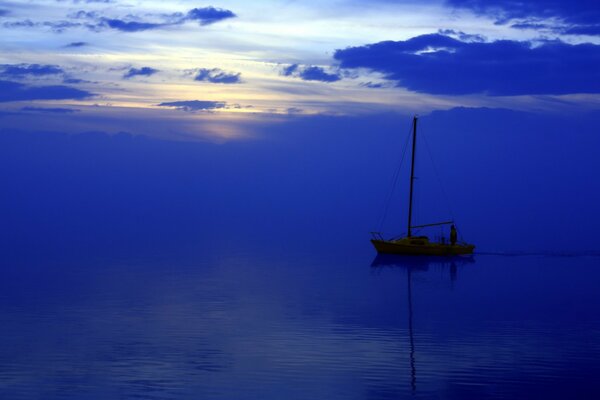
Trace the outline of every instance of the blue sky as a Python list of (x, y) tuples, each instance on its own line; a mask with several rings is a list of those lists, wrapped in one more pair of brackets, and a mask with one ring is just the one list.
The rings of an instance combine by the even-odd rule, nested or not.
[(128, 132), (169, 137), (225, 140), (255, 136), (253, 125), (267, 121), (278, 124), (287, 114), (366, 115), (384, 112), (423, 113), (461, 106), (503, 108), (528, 111), (563, 112), (573, 109), (597, 109), (600, 98), (600, 44), (599, 5), (589, 1), (486, 1), (464, 0), (426, 1), (278, 1), (199, 3), (195, 1), (67, 0), (32, 0), (24, 1), (0, 1), (0, 117), (2, 126), (33, 130)]

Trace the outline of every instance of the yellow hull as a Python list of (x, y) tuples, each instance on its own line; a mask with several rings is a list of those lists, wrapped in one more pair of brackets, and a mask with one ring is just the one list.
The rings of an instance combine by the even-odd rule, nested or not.
[(397, 240), (382, 240), (372, 239), (371, 241), (378, 253), (392, 254), (411, 255), (445, 256), (452, 256), (457, 255), (472, 254), (475, 247), (474, 245), (466, 244), (456, 244), (432, 243), (426, 240), (418, 241), (421, 243), (413, 243), (416, 241), (403, 239)]

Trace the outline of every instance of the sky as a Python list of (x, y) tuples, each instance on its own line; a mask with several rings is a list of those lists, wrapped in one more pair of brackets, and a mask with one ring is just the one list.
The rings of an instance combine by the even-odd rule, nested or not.
[[(595, 1), (519, 0), (361, 1), (356, 0), (221, 2), (104, 0), (0, 0), (0, 149), (5, 195), (0, 198), (5, 238), (24, 244), (51, 238), (67, 245), (86, 237), (113, 245), (116, 236), (127, 249), (135, 238), (193, 243), (208, 231), (220, 239), (261, 237), (284, 227), (303, 233), (299, 241), (321, 243), (333, 236), (351, 233), (368, 245), (363, 236), (376, 229), (385, 196), (400, 157), (413, 114), (420, 114), (420, 132), (426, 133), (437, 168), (428, 168), (420, 155), (418, 173), (440, 175), (445, 194), (418, 183), (417, 223), (428, 223), (454, 213), (463, 232), (485, 250), (598, 250), (595, 231), (599, 221), (600, 186), (597, 179), (600, 117), (600, 3)], [(405, 187), (401, 185), (385, 233), (404, 227)], [(441, 195), (452, 200), (454, 210), (436, 210)]]
[(422, 113), (459, 107), (484, 107), (535, 110), (597, 109), (599, 103), (600, 79), (600, 7), (594, 1), (478, 1), (474, 0), (404, 1), (379, 0), (366, 3), (354, 0), (304, 1), (223, 1), (211, 4), (185, 0), (171, 1), (93, 0), (1, 0), (0, 5), (0, 119), (3, 126), (34, 130), (129, 132), (171, 138), (196, 138), (222, 140), (255, 136), (254, 124), (279, 123), (288, 114), (371, 115), (383, 112)]

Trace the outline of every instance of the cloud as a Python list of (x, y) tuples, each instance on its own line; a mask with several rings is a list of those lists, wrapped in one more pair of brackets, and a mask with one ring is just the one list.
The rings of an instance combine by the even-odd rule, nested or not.
[(462, 31), (458, 31), (451, 29), (439, 29), (438, 32), (439, 34), (456, 38), (462, 41), (473, 42), (486, 42), (486, 37), (482, 35), (478, 34), (468, 34)]
[(165, 102), (158, 104), (158, 106), (165, 107), (172, 107), (184, 111), (205, 111), (209, 110), (226, 108), (227, 104), (225, 102), (215, 101), (209, 101), (191, 100), (189, 101), (185, 101)]
[(79, 41), (81, 42), (74, 42), (70, 43), (64, 47), (75, 48), (82, 47), (90, 45), (88, 44), (90, 43)]
[(97, 27), (95, 25), (87, 24), (83, 24), (78, 22), (64, 21), (52, 21), (34, 22), (28, 19), (25, 20), (4, 22), (2, 26), (6, 28), (25, 28), (46, 27), (57, 33), (61, 33), (70, 28), (82, 27), (83, 26), (88, 28), (92, 30), (97, 30)]
[[(184, 24), (186, 21), (195, 21), (204, 26), (216, 23), (222, 20), (237, 17), (232, 11), (224, 9), (209, 6), (202, 8), (196, 8), (189, 10), (186, 14), (178, 12), (169, 14), (148, 14), (144, 17), (150, 17), (154, 19), (153, 21), (144, 21), (143, 18), (133, 15), (129, 15), (125, 18), (112, 18), (102, 17), (98, 12), (81, 10), (71, 14), (70, 17), (74, 19), (85, 19), (93, 21), (95, 23), (85, 25), (90, 29), (95, 30), (103, 28), (109, 28), (125, 32), (137, 32), (157, 29)], [(81, 27), (82, 23), (72, 23)]]
[(498, 21), (532, 17), (549, 18), (560, 18), (568, 22), (580, 24), (597, 23), (600, 19), (600, 3), (593, 0), (571, 0), (567, 1), (557, 0), (468, 0), (446, 0), (447, 4), (454, 7), (459, 8), (469, 9), (479, 14), (488, 14), (496, 17), (500, 20)]
[(299, 75), (301, 79), (313, 81), (332, 82), (338, 81), (342, 78), (337, 74), (331, 74), (326, 72), (323, 68), (316, 66), (312, 66), (304, 68)]
[(389, 87), (386, 84), (378, 82), (376, 83), (369, 81), (370, 82), (361, 83), (360, 86), (370, 88), (376, 89)]
[(4, 64), (0, 66), (0, 75), (7, 77), (20, 78), (26, 76), (42, 76), (51, 75), (64, 74), (64, 70), (57, 65), (41, 64)]
[(222, 20), (236, 17), (236, 14), (229, 10), (209, 6), (202, 8), (195, 8), (189, 11), (186, 16), (185, 20), (193, 20), (197, 21), (202, 25), (207, 25), (212, 24), (218, 22)]
[(159, 72), (159, 70), (149, 67), (144, 67), (140, 68), (130, 68), (123, 76), (123, 78), (127, 79), (131, 78), (135, 76), (150, 76), (158, 72)]
[[(91, 81), (75, 78), (64, 78), (62, 83), (71, 84), (89, 83), (93, 83)], [(96, 83), (98, 82), (93, 82)]]
[(555, 27), (545, 23), (533, 22), (518, 22), (520, 23), (515, 23), (511, 25), (511, 28), (519, 29), (523, 30), (527, 29), (540, 30), (553, 30), (556, 28)]
[(0, 17), (3, 16), (5, 16), (9, 14), (10, 13), (9, 10), (1, 9), (0, 10)]
[(498, 24), (504, 24), (516, 20), (522, 20), (518, 23), (524, 23), (532, 26), (540, 23), (540, 20), (558, 19), (567, 26), (557, 26), (557, 30), (566, 34), (575, 34), (598, 35), (600, 30), (600, 2), (592, 0), (571, 0), (567, 1), (555, 0), (446, 0), (446, 4), (457, 8), (468, 9), (480, 15), (487, 15), (495, 19)]
[(118, 19), (106, 19), (106, 18), (102, 20), (105, 25), (111, 28), (122, 31), (127, 32), (135, 32), (149, 30), (159, 28), (165, 25), (160, 23), (139, 22), (135, 21), (126, 21)]
[(292, 64), (282, 69), (281, 74), (285, 76), (293, 76), (294, 73), (298, 70), (299, 66), (298, 64)]
[(505, 40), (481, 43), (477, 42), (465, 42), (439, 34), (429, 34), (415, 37), (405, 41), (385, 41), (336, 51), (334, 56), (342, 68), (366, 68), (383, 74), (388, 80), (395, 81), (397, 85), (413, 91), (424, 93), (458, 95), (476, 93), (484, 93), (495, 96), (508, 95), (589, 93), (600, 93), (600, 45), (586, 44), (571, 45), (560, 41), (547, 41), (537, 45), (531, 43)]
[(240, 73), (228, 73), (220, 69), (216, 68), (211, 69), (201, 68), (194, 79), (197, 81), (204, 81), (213, 83), (232, 84), (241, 83)]
[(301, 66), (297, 64), (292, 64), (282, 69), (281, 74), (284, 76), (290, 76), (297, 77), (303, 80), (310, 81), (331, 82), (335, 82), (341, 80), (341, 76), (337, 73), (329, 73), (325, 71), (322, 67), (314, 66)]
[(63, 99), (80, 100), (94, 96), (94, 94), (87, 91), (62, 85), (42, 86), (29, 86), (21, 83), (10, 81), (0, 80), (0, 102), (6, 102), (30, 100), (65, 100)]
[(74, 12), (67, 15), (69, 18), (76, 19), (95, 19), (99, 18), (99, 14), (94, 11), (90, 11), (81, 10)]
[[(195, 21), (203, 26), (213, 24), (223, 20), (236, 17), (236, 14), (229, 10), (210, 6), (201, 8), (194, 8), (185, 13), (177, 12), (168, 14), (146, 13), (142, 15), (129, 14), (121, 18), (113, 16), (104, 16), (98, 11), (81, 10), (72, 12), (67, 15), (68, 20), (48, 21), (33, 21), (29, 19), (17, 21), (8, 21), (1, 24), (6, 28), (24, 28), (47, 27), (58, 33), (70, 28), (86, 28), (92, 31), (100, 31), (106, 29), (113, 29), (124, 32), (138, 32), (158, 29), (181, 25), (189, 21)], [(101, 4), (106, 1), (93, 1)], [(82, 3), (77, 1), (73, 4)]]
[(67, 114), (77, 112), (81, 111), (79, 109), (63, 108), (50, 108), (30, 107), (23, 107), (20, 111), (29, 112), (51, 113), (56, 114)]

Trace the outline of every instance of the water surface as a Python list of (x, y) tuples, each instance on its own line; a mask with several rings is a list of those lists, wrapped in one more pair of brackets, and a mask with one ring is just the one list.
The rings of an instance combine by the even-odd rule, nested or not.
[(600, 315), (597, 311), (600, 304), (598, 258), (572, 257), (479, 255), (470, 260), (447, 261), (398, 258), (377, 259), (367, 245), (347, 253), (315, 251), (299, 247), (219, 251), (211, 246), (181, 257), (148, 256), (137, 259), (49, 258), (22, 257), (2, 266), (0, 284), (0, 397), (10, 399), (96, 399), (121, 398), (172, 399), (222, 398), (251, 399), (289, 399), (498, 398), (596, 398), (600, 393)]

